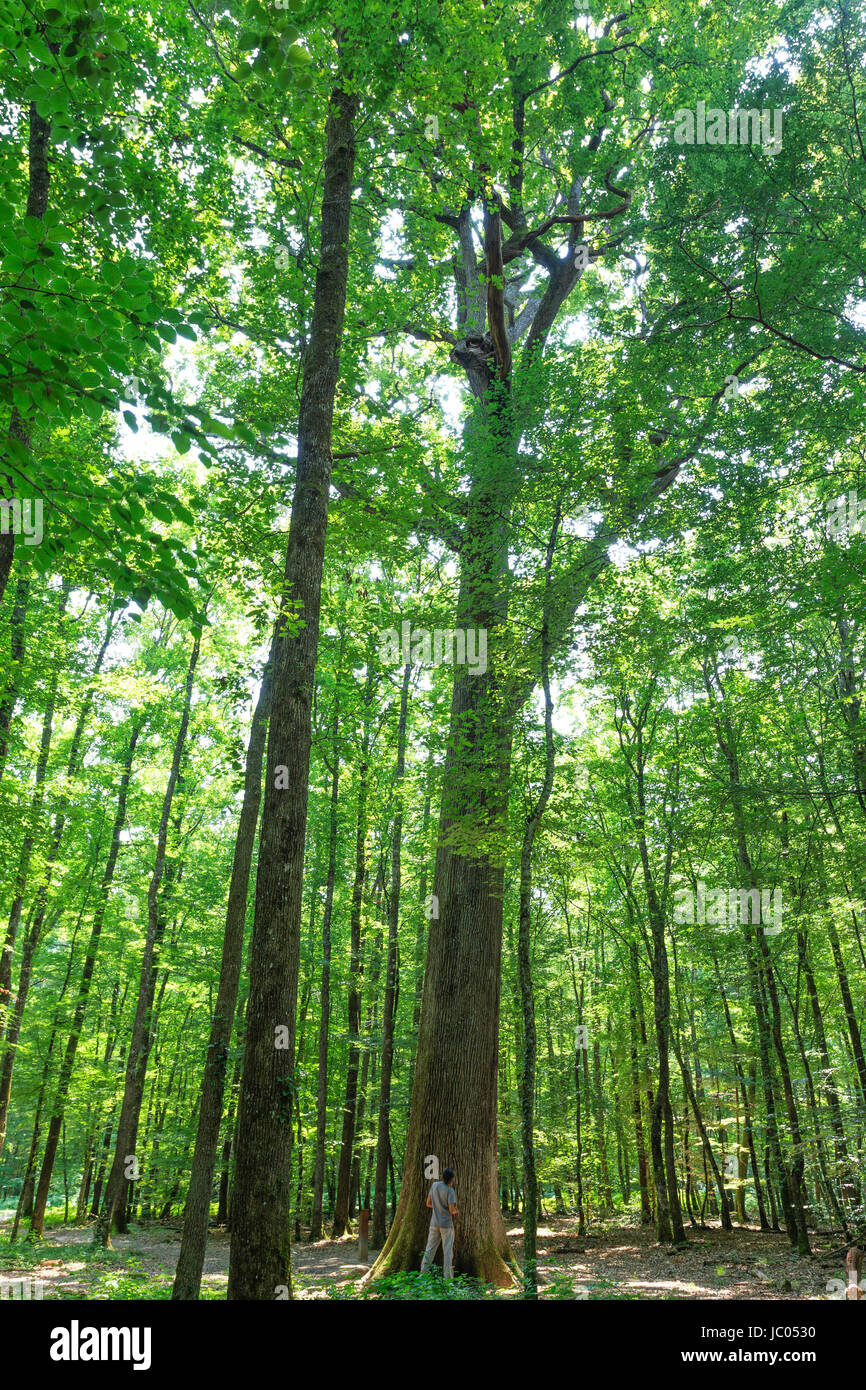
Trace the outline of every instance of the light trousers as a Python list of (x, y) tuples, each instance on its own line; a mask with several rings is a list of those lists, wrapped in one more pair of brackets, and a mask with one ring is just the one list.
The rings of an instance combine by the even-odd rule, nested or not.
[(429, 1271), (441, 1240), (443, 1255), (443, 1270), (444, 1278), (449, 1279), (453, 1277), (452, 1263), (455, 1231), (453, 1226), (441, 1227), (431, 1222), (428, 1239), (421, 1266), (421, 1273), (425, 1274)]

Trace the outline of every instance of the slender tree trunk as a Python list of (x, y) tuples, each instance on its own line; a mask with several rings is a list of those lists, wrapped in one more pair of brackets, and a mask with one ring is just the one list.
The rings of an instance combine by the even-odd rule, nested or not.
[(128, 1054), (123, 1098), (117, 1128), (114, 1157), (107, 1183), (101, 1212), (94, 1233), (94, 1241), (109, 1247), (112, 1222), (121, 1209), (121, 1199), (125, 1191), (127, 1162), (134, 1157), (134, 1141), (142, 1095), (142, 1066), (146, 1066), (150, 1032), (157, 939), (160, 932), (160, 912), (159, 895), (166, 864), (166, 850), (172, 804), (179, 777), (189, 723), (194, 677), (199, 654), (201, 637), (199, 632), (195, 637), (187, 669), (182, 713), (174, 747), (171, 768), (163, 801), (154, 864), (148, 887), (148, 927), (140, 970), (139, 990)]
[[(39, 114), (35, 102), (31, 101), (29, 108), (28, 173), (28, 194), (26, 210), (27, 217), (42, 219), (47, 209), (50, 180), (49, 154), (50, 138), (50, 123)], [(14, 536), (11, 523), (0, 529), (0, 603), (3, 598), (14, 558)], [(9, 432), (25, 452), (31, 448), (32, 424), (21, 416), (15, 404), (11, 413)], [(0, 494), (7, 499), (15, 495), (16, 490), (10, 476), (0, 476)]]
[[(331, 949), (331, 927), (337, 863), (339, 775), (340, 767), (338, 697), (335, 690), (331, 745), (331, 789), (329, 807), (328, 865), (322, 927), (322, 961), (317, 1080), (317, 1112), (310, 1241), (320, 1241), (323, 1235), (323, 1203), (327, 1122), (328, 1076), (328, 1055), (330, 1011)], [(338, 688), (341, 663), (338, 663)]]
[(861, 1035), (853, 1002), (847, 973), (835, 923), (830, 913), (827, 918), (827, 930), (839, 982), (841, 996), (864, 1107), (866, 1109), (866, 1062)]
[[(799, 1125), (781, 1032), (781, 1020), (771, 960), (763, 932), (760, 928), (753, 943), (748, 925), (742, 923), (742, 936), (757, 1027), (767, 1118), (767, 1136), (771, 1155), (778, 1174), (780, 1198), (789, 1239), (803, 1253), (808, 1253), (809, 1245), (802, 1203), (802, 1145), (798, 1142)], [(713, 717), (717, 744), (727, 766), (735, 828), (737, 856), (745, 887), (752, 891), (758, 887), (748, 847), (736, 742), (718, 672), (715, 687), (705, 667), (704, 682), (714, 708)], [(786, 1165), (781, 1148), (769, 1050), (771, 1041), (777, 1054), (794, 1145), (792, 1165)]]
[(25, 632), (26, 614), (30, 588), (29, 578), (24, 574), (18, 578), (10, 623), (10, 656), (9, 673), (0, 703), (0, 780), (2, 778), (8, 753), (9, 733), (21, 679), (25, 644)]
[(407, 663), (404, 669), (398, 728), (396, 764), (394, 779), (394, 817), (391, 851), (391, 890), (388, 902), (388, 939), (383, 1012), (375, 1182), (375, 1194), (371, 1240), (373, 1248), (382, 1249), (386, 1236), (387, 1196), (386, 1188), (388, 1156), (390, 1148), (391, 1087), (394, 1051), (394, 1031), (397, 990), (397, 971), (398, 933), (401, 887), (401, 851), (403, 828), (402, 786), (404, 775), (408, 698), (411, 664)]
[(724, 1175), (719, 1169), (702, 1116), (698, 1100), (688, 1071), (676, 1042), (672, 1040), (672, 1045), (682, 1076), (687, 1099), (692, 1108), (702, 1143), (706, 1160), (710, 1167), (719, 1193), (722, 1228), (729, 1231), (733, 1229), (730, 1211), (730, 1206), (724, 1184)]
[(600, 1043), (596, 1033), (592, 1045), (596, 1133), (600, 1167), (600, 1199), (601, 1215), (607, 1215), (613, 1210), (613, 1198), (608, 1160), (604, 1115), (604, 1103)]
[(641, 1200), (641, 1225), (651, 1224), (653, 1218), (650, 1197), (649, 1168), (645, 1146), (642, 1112), (641, 1087), (641, 1074), (637, 1012), (639, 997), (639, 965), (637, 944), (631, 943), (629, 948), (632, 986), (630, 992), (631, 1072), (632, 1106), (635, 1130)]
[[(18, 1036), (28, 995), (34, 958), (42, 937), (48, 903), (48, 896), (54, 870), (59, 859), (69, 804), (69, 793), (64, 791), (54, 818), (51, 837), (41, 875), (33, 920), (27, 934), (23, 952), (18, 994), (0, 1079), (0, 1151), (5, 1134)], [(91, 683), (86, 691), (77, 717), (66, 765), (66, 782), (70, 786), (79, 768), (83, 733), (92, 708), (96, 685)], [(113, 607), (109, 615), (103, 640), (94, 666), (93, 677), (98, 677), (115, 628)], [(64, 613), (71, 585), (63, 584), (60, 612)], [(43, 745), (46, 760), (51, 731), (48, 726), (48, 741)]]
[(222, 1117), (226, 1075), (243, 956), (244, 930), (250, 875), (261, 798), (262, 768), (271, 699), (272, 667), (266, 665), (252, 723), (247, 748), (243, 802), (237, 829), (225, 924), (219, 982), (201, 1090), (198, 1124), (184, 1215), (184, 1222), (172, 1293), (173, 1301), (195, 1301), (199, 1296), (205, 1254), (220, 1125)]
[[(754, 1138), (753, 1114), (754, 1110), (753, 1098), (754, 1094), (754, 1060), (751, 1064), (752, 1072), (751, 1083), (747, 1085), (741, 1062), (727, 996), (721, 976), (717, 957), (713, 951), (713, 962), (720, 997), (722, 1001), (735, 1069), (744, 1110), (744, 1144), (748, 1148), (755, 1182), (755, 1189), (761, 1230), (770, 1230), (771, 1227), (767, 1217)], [(746, 1178), (744, 1172), (740, 1178)]]
[(532, 974), (531, 934), (532, 858), (534, 842), (552, 791), (554, 774), (553, 705), (550, 687), (550, 639), (549, 635), (550, 575), (561, 515), (558, 503), (548, 542), (545, 564), (545, 586), (542, 610), (541, 677), (545, 708), (545, 775), (538, 797), (526, 819), (521, 849), (517, 959), (520, 990), (522, 1032), (522, 1063), (520, 1089), (521, 1113), (521, 1141), (524, 1195), (524, 1298), (533, 1302), (538, 1297), (537, 1260), (538, 1188), (534, 1141), (537, 1050), (536, 1016)]
[[(322, 203), (322, 231), (310, 336), (305, 356), (298, 426), (298, 458), (285, 570), (285, 598), (303, 614), (303, 624), (293, 636), (280, 635), (274, 643), (274, 703), (269, 732), (254, 921), (250, 955), (250, 990), (239, 1106), (228, 1299), (273, 1301), (279, 1287), (291, 1291), (289, 1226), (294, 1039), (311, 737), (311, 705), (318, 645), (322, 573), (329, 500), (332, 426), (349, 263), (349, 230), (355, 158), (354, 120), (359, 97), (336, 87), (329, 101)], [(275, 1048), (275, 1028), (288, 1028), (288, 1048)], [(277, 778), (277, 768), (286, 768), (286, 781)]]
[(81, 1180), (77, 1199), (75, 1221), (76, 1225), (81, 1225), (85, 1222), (93, 1168), (94, 1131), (90, 1126), (86, 1133), (83, 1149)]
[(144, 715), (133, 724), (119, 783), (117, 806), (108, 857), (103, 872), (89, 940), (87, 945), (73, 1018), (56, 1090), (30, 1228), (33, 1236), (42, 1236), (45, 1210), (62, 1122), (77, 1050), (81, 1036), (98, 948), (121, 844), (121, 837), (126, 819), (126, 811), (134, 753), (144, 722)]
[(230, 1164), (235, 1132), (235, 1099), (239, 1086), (241, 1074), (241, 1064), (239, 1058), (235, 1065), (229, 1096), (229, 1102), (225, 1125), (225, 1139), (221, 1151), (219, 1188), (218, 1193), (217, 1225), (230, 1228)]
[[(59, 662), (53, 670), (48, 700), (44, 715), (32, 794), (13, 889), (13, 898), (3, 946), (0, 952), (0, 1040), (4, 1036), (8, 1006), (11, 998), (12, 966), (15, 946), (21, 919), (31, 859), (44, 798), (45, 780), (51, 743), (59, 677)], [(6, 1111), (3, 1107), (3, 1098), (7, 1086), (11, 1088), (12, 1054), (4, 1050), (2, 1071), (0, 1075), (0, 1153), (5, 1139)], [(9, 1069), (8, 1080), (6, 1076), (7, 1065)]]
[(350, 1216), (353, 1158), (357, 1116), (358, 1076), (360, 1058), (361, 1006), (360, 980), (362, 971), (361, 949), (363, 899), (367, 870), (366, 846), (367, 828), (367, 805), (369, 778), (370, 717), (369, 711), (373, 692), (373, 674), (372, 651), (368, 650), (364, 698), (364, 730), (361, 742), (354, 873), (350, 914), (350, 984), (347, 1004), (348, 1012), (349, 1047), (342, 1118), (342, 1128), (336, 1199), (331, 1239), (339, 1239), (345, 1234)]

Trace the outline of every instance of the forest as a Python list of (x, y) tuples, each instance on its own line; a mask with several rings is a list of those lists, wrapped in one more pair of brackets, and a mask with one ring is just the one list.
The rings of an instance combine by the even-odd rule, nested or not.
[[(335, 0), (0, 0), (0, 1296), (49, 1300), (845, 1300), (862, 1297), (866, 1205), (866, 11), (852, 0), (618, 0)], [(426, 1200), (453, 1186), (441, 1223)]]

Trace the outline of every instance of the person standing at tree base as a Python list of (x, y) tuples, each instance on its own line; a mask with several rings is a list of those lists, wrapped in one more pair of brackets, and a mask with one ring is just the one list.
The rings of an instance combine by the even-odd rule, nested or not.
[(432, 1211), (427, 1244), (421, 1266), (421, 1275), (428, 1273), (441, 1240), (443, 1255), (443, 1273), (445, 1279), (451, 1279), (453, 1275), (452, 1263), (455, 1232), (453, 1218), (458, 1212), (456, 1194), (453, 1185), (454, 1171), (451, 1167), (443, 1169), (443, 1180), (432, 1183), (426, 1204)]

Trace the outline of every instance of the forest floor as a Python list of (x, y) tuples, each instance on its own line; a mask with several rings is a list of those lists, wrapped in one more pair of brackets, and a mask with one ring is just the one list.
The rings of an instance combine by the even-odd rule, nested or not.
[[(577, 1237), (574, 1218), (546, 1216), (538, 1228), (539, 1280), (543, 1297), (556, 1299), (727, 1300), (812, 1300), (829, 1298), (828, 1281), (843, 1279), (843, 1238), (831, 1232), (812, 1233), (813, 1255), (805, 1259), (792, 1250), (785, 1235), (745, 1227), (726, 1234), (715, 1221), (704, 1228), (687, 1230), (689, 1245), (680, 1251), (656, 1243), (652, 1229), (635, 1225), (599, 1224), (589, 1236)], [(9, 1284), (22, 1280), (42, 1281), (44, 1298), (115, 1300), (168, 1298), (179, 1249), (179, 1223), (133, 1226), (127, 1235), (114, 1235), (111, 1252), (92, 1246), (92, 1226), (47, 1226), (44, 1241), (35, 1246), (21, 1240), (12, 1248), (7, 1240), (13, 1212), (0, 1211), (0, 1297), (10, 1297)], [(293, 1275), (296, 1296), (304, 1299), (353, 1298), (356, 1286), (369, 1266), (358, 1263), (356, 1238), (293, 1245)], [(208, 1238), (202, 1297), (225, 1298), (230, 1237), (218, 1228)], [(521, 1260), (522, 1230), (518, 1217), (506, 1225), (515, 1256)]]

